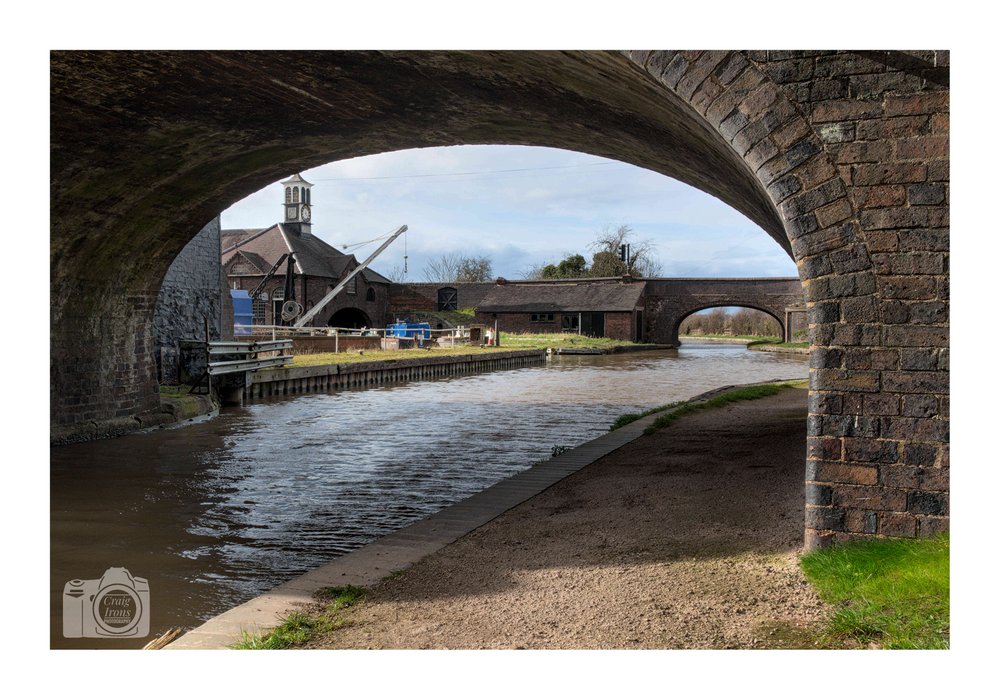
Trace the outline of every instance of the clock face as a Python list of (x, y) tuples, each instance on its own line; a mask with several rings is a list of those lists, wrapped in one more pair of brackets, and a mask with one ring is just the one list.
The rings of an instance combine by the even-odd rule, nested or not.
[(301, 210), (301, 217), (302, 221), (308, 222), (311, 217), (311, 211), (309, 205), (302, 205)]
[(297, 218), (296, 216), (297, 212), (296, 207), (292, 206), (286, 208), (286, 219), (293, 219)]

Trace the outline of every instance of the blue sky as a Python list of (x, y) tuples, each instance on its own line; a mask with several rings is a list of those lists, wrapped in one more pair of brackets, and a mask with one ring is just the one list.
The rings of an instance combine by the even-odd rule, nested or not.
[[(794, 263), (767, 234), (740, 213), (710, 195), (660, 174), (615, 161), (559, 149), (513, 146), (458, 146), (401, 151), (335, 162), (301, 173), (313, 184), (313, 232), (338, 248), (384, 235), (407, 223), (406, 246), (409, 256), (409, 281), (423, 281), (427, 261), (448, 252), (491, 256), (495, 274), (516, 279), (533, 264), (555, 262), (572, 253), (590, 255), (587, 245), (604, 226), (630, 225), (641, 239), (652, 239), (665, 276), (690, 277), (797, 276)], [(282, 219), (282, 191), (276, 182), (228, 208), (222, 215), (223, 228), (263, 227)], [(398, 239), (372, 266), (384, 273), (403, 263), (403, 238)], [(362, 260), (377, 243), (350, 250)]]

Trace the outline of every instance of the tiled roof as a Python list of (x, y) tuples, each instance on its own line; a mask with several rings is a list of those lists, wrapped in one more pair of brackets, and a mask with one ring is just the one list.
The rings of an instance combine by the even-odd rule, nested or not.
[(477, 307), (477, 311), (495, 313), (617, 311), (631, 311), (637, 307), (645, 288), (645, 282), (604, 281), (600, 282), (572, 281), (520, 284), (511, 282), (493, 287), (483, 298)]
[(268, 272), (272, 265), (270, 264), (259, 255), (249, 251), (239, 251), (235, 251), (236, 256), (240, 256), (244, 258), (257, 268), (263, 274)]
[[(308, 233), (299, 234), (286, 229), (279, 223), (266, 229), (231, 229), (222, 231), (222, 264), (226, 265), (237, 252), (257, 255), (265, 264), (265, 273), (284, 253), (295, 251), (295, 268), (297, 273), (311, 276), (341, 279), (348, 270), (357, 266), (358, 262), (354, 256), (343, 253), (316, 236)], [(390, 284), (389, 280), (369, 268), (361, 273), (368, 282)]]

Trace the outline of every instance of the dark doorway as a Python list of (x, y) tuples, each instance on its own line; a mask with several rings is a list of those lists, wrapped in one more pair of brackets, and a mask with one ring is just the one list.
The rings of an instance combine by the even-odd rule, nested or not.
[(639, 310), (635, 312), (635, 325), (634, 342), (640, 343), (643, 342), (643, 312)]
[(351, 307), (347, 307), (339, 310), (332, 315), (329, 320), (327, 325), (331, 327), (352, 329), (367, 328), (372, 326), (371, 320), (364, 311)]
[(584, 312), (580, 314), (580, 334), (593, 337), (603, 337), (605, 328), (603, 312)]
[(454, 311), (458, 310), (458, 294), (457, 289), (449, 287), (445, 287), (438, 290), (437, 301), (437, 310), (442, 311)]

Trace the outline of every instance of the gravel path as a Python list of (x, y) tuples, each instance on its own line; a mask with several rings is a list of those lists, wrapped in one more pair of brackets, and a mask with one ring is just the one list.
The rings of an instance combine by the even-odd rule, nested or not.
[(793, 645), (797, 634), (824, 619), (826, 610), (804, 579), (796, 563), (802, 542), (806, 391), (793, 388), (775, 396), (693, 414), (651, 436), (645, 436), (584, 469), (371, 590), (365, 602), (345, 613), (350, 625), (308, 645), (323, 648), (755, 648)]

